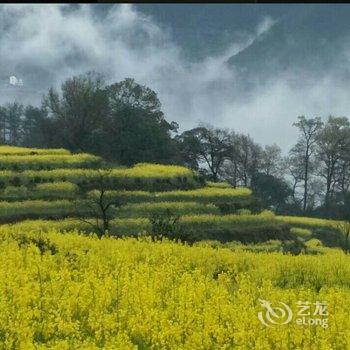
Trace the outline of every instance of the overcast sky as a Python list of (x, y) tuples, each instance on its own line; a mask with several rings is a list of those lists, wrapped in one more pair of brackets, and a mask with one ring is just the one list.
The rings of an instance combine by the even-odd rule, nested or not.
[[(249, 134), (261, 144), (277, 143), (286, 151), (295, 140), (295, 131), (292, 125), (298, 115), (327, 117), (330, 113), (349, 116), (350, 98), (347, 80), (339, 80), (335, 67), (323, 71), (318, 80), (310, 83), (306, 74), (296, 73), (295, 67), (277, 71), (262, 82), (255, 83), (253, 87), (246, 86), (244, 79), (227, 61), (265, 38), (270, 31), (284, 19), (279, 13), (267, 7), (252, 7), (245, 23), (243, 7), (232, 7), (232, 24), (226, 15), (225, 28), (218, 27), (214, 35), (206, 34), (205, 20), (210, 21), (211, 12), (210, 7), (198, 23), (193, 21), (188, 33), (193, 34), (199, 26), (196, 36), (182, 32), (177, 36), (176, 25), (181, 26), (179, 18), (168, 19), (164, 16), (130, 5), (75, 6), (42, 4), (38, 5), (0, 5), (0, 103), (16, 101), (26, 103), (39, 104), (43, 93), (51, 86), (57, 87), (69, 76), (93, 70), (104, 73), (107, 81), (111, 83), (130, 77), (142, 84), (146, 84), (157, 92), (167, 119), (177, 121), (181, 130), (193, 127), (200, 121), (209, 122), (218, 127), (227, 127)], [(23, 86), (14, 86), (7, 83), (11, 75), (23, 80)], [(348, 68), (348, 51), (344, 46), (343, 65)], [(191, 48), (202, 52), (198, 55), (189, 54)], [(162, 13), (167, 13), (167, 5), (161, 5)], [(210, 24), (213, 28), (218, 21), (214, 17)], [(198, 47), (193, 44), (200, 39)]]

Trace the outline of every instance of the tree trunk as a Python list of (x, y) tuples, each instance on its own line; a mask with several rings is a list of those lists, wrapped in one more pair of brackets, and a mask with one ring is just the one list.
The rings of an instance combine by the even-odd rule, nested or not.
[(304, 186), (303, 205), (303, 210), (305, 213), (307, 206), (308, 188), (308, 178), (309, 160), (309, 146), (307, 145), (305, 157), (305, 163), (304, 182)]

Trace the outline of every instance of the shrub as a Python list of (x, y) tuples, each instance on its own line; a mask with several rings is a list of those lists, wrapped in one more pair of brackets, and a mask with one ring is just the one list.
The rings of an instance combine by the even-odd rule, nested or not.
[(340, 221), (324, 219), (303, 217), (291, 216), (277, 216), (276, 218), (281, 221), (289, 223), (295, 227), (307, 229), (312, 231), (312, 235), (304, 238), (315, 238), (320, 240), (325, 246), (334, 247), (338, 247), (342, 245), (343, 241), (343, 236), (339, 229), (339, 225), (343, 222)]
[(318, 247), (322, 247), (323, 245), (321, 241), (317, 239), (314, 238), (309, 240), (305, 243), (307, 247), (311, 248)]
[(180, 233), (180, 228), (179, 223), (180, 215), (173, 213), (168, 207), (167, 209), (153, 213), (149, 218), (150, 225), (151, 225), (150, 231), (152, 239), (158, 239), (164, 236), (168, 237), (170, 239), (175, 239), (180, 238), (181, 234)]
[(312, 235), (312, 231), (309, 229), (300, 228), (296, 227), (292, 227), (291, 230), (291, 232), (300, 238), (304, 240), (305, 240), (309, 239)]
[(17, 241), (20, 248), (25, 247), (31, 244), (35, 245), (39, 250), (41, 255), (42, 255), (47, 252), (51, 252), (49, 253), (53, 255), (59, 252), (56, 245), (51, 242), (48, 238), (41, 235), (37, 237), (32, 237), (28, 235), (22, 234), (17, 234), (12, 237)]
[(342, 233), (335, 229), (330, 229), (328, 228), (325, 227), (321, 228), (317, 228), (313, 229), (312, 238), (315, 238), (321, 241), (325, 246), (332, 247), (338, 247), (342, 245), (343, 241), (343, 237)]
[(305, 250), (305, 245), (300, 240), (296, 239), (294, 240), (286, 240), (282, 242), (282, 252), (285, 254), (299, 255), (301, 252)]

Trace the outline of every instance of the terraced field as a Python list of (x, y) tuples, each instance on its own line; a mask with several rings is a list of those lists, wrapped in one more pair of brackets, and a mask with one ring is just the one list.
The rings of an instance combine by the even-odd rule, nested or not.
[[(109, 234), (119, 236), (146, 234), (152, 230), (150, 217), (168, 211), (179, 218), (178, 222), (181, 233), (179, 237), (191, 242), (203, 240), (212, 240), (224, 243), (235, 241), (246, 243), (293, 241), (305, 246), (306, 241), (318, 239), (321, 245), (339, 246), (342, 240), (334, 222), (307, 218), (289, 217), (275, 217), (273, 213), (267, 212), (259, 213), (254, 196), (249, 188), (233, 188), (226, 183), (216, 183), (206, 182), (194, 172), (185, 167), (153, 164), (138, 164), (131, 168), (114, 168), (105, 170), (105, 200), (118, 202), (119, 206), (110, 210), (110, 227)], [(39, 227), (44, 231), (54, 226), (58, 229), (72, 229), (77, 228), (86, 232), (94, 232), (93, 223), (94, 219), (91, 215), (90, 201), (98, 198), (101, 171), (98, 167), (106, 167), (101, 158), (87, 154), (74, 154), (62, 149), (30, 149), (18, 147), (0, 146), (0, 223)]]
[[(206, 183), (199, 175), (184, 167), (152, 164), (139, 164), (131, 168), (107, 168), (102, 160), (91, 155), (72, 154), (62, 149), (47, 150), (0, 146), (0, 292), (0, 349), (7, 349), (242, 349), (349, 349), (349, 300), (349, 259), (340, 248), (342, 238), (336, 221), (296, 217), (277, 216), (258, 207), (253, 192), (245, 188), (234, 189), (226, 183)], [(301, 327), (294, 323), (271, 327), (263, 325), (257, 316), (262, 310), (261, 300), (266, 298), (276, 305), (284, 301), (296, 311), (298, 299), (314, 303), (321, 300), (330, 304), (327, 327)], [(102, 192), (104, 200), (114, 204), (109, 213), (109, 227), (104, 237), (98, 239), (91, 204), (100, 201)], [(161, 236), (154, 236), (154, 219), (167, 213), (176, 219), (176, 231), (163, 230)], [(101, 175), (104, 182), (101, 190)]]

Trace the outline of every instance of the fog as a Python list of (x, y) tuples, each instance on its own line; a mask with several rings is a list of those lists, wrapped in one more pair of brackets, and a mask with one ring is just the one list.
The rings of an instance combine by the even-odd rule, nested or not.
[[(348, 115), (350, 104), (350, 92), (331, 70), (320, 76), (316, 84), (307, 82), (307, 76), (290, 70), (276, 73), (265, 82), (249, 89), (243, 88), (242, 77), (226, 64), (228, 59), (250, 45), (277, 23), (274, 18), (265, 16), (251, 31), (244, 42), (232, 43), (222, 52), (197, 62), (192, 62), (182, 56), (182, 48), (174, 44), (169, 29), (156, 23), (153, 19), (139, 12), (131, 5), (113, 5), (103, 18), (97, 15), (92, 6), (84, 5), (75, 8), (65, 5), (0, 5), (0, 103), (17, 101), (23, 103), (40, 104), (42, 96), (50, 86), (58, 88), (65, 79), (73, 75), (93, 70), (104, 74), (107, 84), (129, 77), (156, 90), (162, 103), (167, 120), (179, 122), (181, 130), (193, 127), (200, 121), (208, 122), (218, 127), (228, 127), (240, 132), (248, 133), (261, 144), (277, 143), (286, 151), (295, 140), (295, 131), (292, 125), (298, 115), (326, 117), (330, 114)], [(23, 86), (9, 85), (8, 80), (11, 75), (23, 80)], [(298, 86), (292, 83), (296, 78), (299, 82)]]

